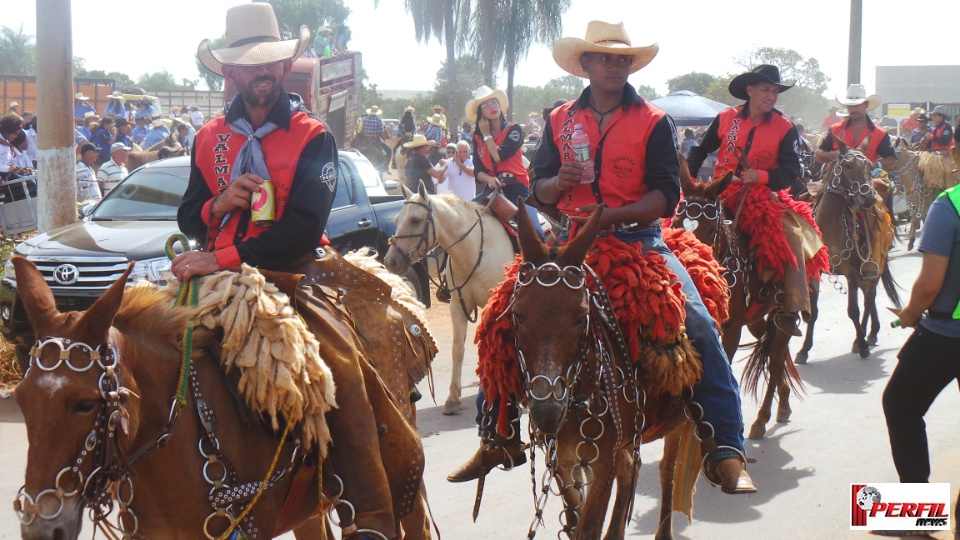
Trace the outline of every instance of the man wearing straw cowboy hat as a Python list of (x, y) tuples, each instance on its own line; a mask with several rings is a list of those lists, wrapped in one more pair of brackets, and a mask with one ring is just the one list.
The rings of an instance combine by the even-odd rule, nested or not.
[(438, 113), (433, 113), (427, 120), (428, 125), (423, 135), (428, 139), (435, 142), (439, 145), (444, 145), (444, 132), (446, 125), (442, 115)]
[(360, 136), (376, 143), (384, 153), (385, 156), (390, 156), (392, 149), (382, 140), (386, 135), (386, 130), (380, 116), (383, 112), (377, 105), (373, 105), (365, 111), (365, 115), (362, 119)]
[[(171, 271), (180, 282), (247, 264), (268, 270), (296, 269), (298, 273), (309, 273), (328, 218), (338, 181), (336, 140), (320, 120), (302, 106), (301, 97), (284, 91), (282, 85), (291, 74), (292, 64), (310, 44), (310, 30), (303, 25), (296, 39), (282, 41), (273, 8), (267, 3), (247, 3), (226, 10), (226, 48), (212, 51), (209, 39), (199, 44), (198, 59), (206, 68), (233, 83), (238, 93), (226, 107), (226, 114), (207, 123), (195, 136), (190, 179), (178, 213), (179, 227), (203, 249), (183, 252), (172, 262)], [(315, 321), (343, 317), (340, 309), (310, 295), (301, 298), (302, 289), (298, 289), (298, 310), (321, 342), (321, 353), (333, 373), (337, 387), (337, 408), (326, 414), (334, 441), (330, 460), (344, 484), (344, 497), (356, 508), (353, 522), (343, 513), (345, 538), (393, 538), (396, 534), (392, 501), (372, 408), (364, 384), (358, 357), (348, 345), (325, 345), (339, 343), (337, 336), (319, 331)], [(275, 216), (265, 224), (251, 220), (251, 198), (269, 178), (275, 192)]]
[[(686, 331), (702, 358), (703, 376), (693, 392), (704, 410), (704, 418), (713, 425), (719, 447), (707, 457), (712, 477), (727, 493), (750, 493), (756, 491), (746, 470), (738, 388), (714, 325), (685, 269), (663, 242), (658, 221), (673, 214), (680, 196), (678, 152), (672, 120), (662, 111), (643, 100), (627, 81), (627, 76), (646, 66), (657, 54), (659, 46), (633, 47), (623, 24), (590, 21), (584, 39), (563, 37), (554, 44), (553, 57), (562, 70), (591, 81), (578, 99), (562, 104), (551, 112), (532, 165), (531, 199), (541, 206), (555, 206), (574, 221), (582, 223), (598, 204), (606, 205), (600, 224), (625, 242), (645, 251), (656, 250), (681, 282), (686, 298)], [(592, 161), (576, 162), (568, 146), (576, 125), (581, 125), (590, 138)], [(516, 457), (512, 448), (503, 448), (499, 455), (488, 449), (483, 465), (511, 463)], [(594, 181), (582, 183), (587, 166), (593, 167)]]
[(74, 99), (74, 117), (76, 122), (82, 121), (82, 120), (87, 112), (96, 112), (94, 108), (89, 103), (89, 98), (81, 92), (76, 92)]
[[(879, 164), (884, 170), (893, 170), (897, 165), (896, 152), (892, 145), (890, 137), (886, 130), (872, 122), (867, 113), (880, 105), (882, 99), (878, 94), (867, 95), (865, 87), (860, 84), (851, 84), (847, 89), (845, 97), (836, 96), (837, 102), (846, 107), (848, 114), (847, 119), (833, 124), (828, 130), (850, 148), (859, 148), (869, 138), (864, 154), (871, 161)], [(830, 163), (841, 155), (832, 137), (825, 137), (815, 154), (815, 159), (822, 163)]]

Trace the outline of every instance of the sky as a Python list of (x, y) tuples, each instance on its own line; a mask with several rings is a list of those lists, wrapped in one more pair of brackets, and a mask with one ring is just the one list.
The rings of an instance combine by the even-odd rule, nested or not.
[[(745, 71), (734, 63), (734, 59), (759, 46), (788, 48), (818, 60), (822, 70), (830, 79), (826, 95), (844, 94), (847, 84), (847, 54), (850, 8), (848, 0), (739, 0), (730, 3), (713, 0), (575, 0), (563, 18), (563, 36), (584, 37), (588, 20), (623, 21), (634, 45), (660, 44), (660, 52), (650, 65), (630, 77), (631, 84), (647, 84), (666, 94), (668, 78), (694, 71), (720, 75)], [(197, 45), (204, 39), (223, 35), (226, 9), (244, 0), (165, 0), (156, 3), (109, 0), (72, 0), (73, 55), (85, 59), (85, 68), (124, 72), (135, 80), (144, 73), (167, 70), (177, 79), (200, 79), (195, 64)], [(872, 92), (876, 66), (960, 64), (955, 41), (956, 22), (960, 20), (960, 0), (937, 0), (916, 4), (899, 0), (864, 0), (861, 82)], [(434, 40), (424, 45), (415, 41), (412, 18), (404, 12), (402, 0), (381, 0), (375, 10), (373, 0), (344, 0), (353, 12), (347, 21), (353, 32), (350, 49), (360, 51), (370, 81), (383, 90), (432, 90), (437, 70), (446, 56), (444, 44)], [(538, 86), (565, 74), (553, 61), (548, 45), (534, 45), (517, 69), (516, 84)], [(2, 24), (36, 36), (37, 1), (43, 6), (44, 0), (20, 0), (5, 7)], [(117, 25), (124, 25), (129, 29), (117, 32)], [(498, 77), (505, 87), (505, 74)]]

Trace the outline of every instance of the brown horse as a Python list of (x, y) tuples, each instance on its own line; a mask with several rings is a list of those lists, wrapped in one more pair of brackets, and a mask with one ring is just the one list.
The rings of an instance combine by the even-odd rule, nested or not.
[[(921, 165), (923, 156), (930, 153), (914, 149), (902, 137), (897, 140), (897, 151), (898, 167), (894, 178), (895, 182), (899, 181), (901, 185), (896, 186), (906, 194), (910, 218), (907, 251), (914, 249), (917, 230), (925, 219), (930, 206), (935, 198), (943, 190), (936, 183), (928, 181)], [(958, 173), (944, 170), (946, 188), (958, 182)]]
[[(742, 383), (745, 389), (756, 397), (761, 378), (766, 378), (767, 386), (762, 402), (748, 436), (752, 439), (764, 438), (767, 423), (771, 420), (774, 390), (778, 399), (777, 422), (788, 422), (792, 412), (789, 402), (791, 390), (801, 391), (803, 386), (789, 351), (790, 332), (776, 323), (780, 308), (777, 301), (779, 294), (769, 294), (760, 309), (750, 310), (752, 315), (748, 316), (751, 298), (761, 298), (762, 281), (750, 261), (746, 236), (734, 230), (733, 215), (722, 206), (720, 197), (733, 179), (732, 172), (707, 184), (692, 182), (685, 158), (681, 158), (680, 184), (684, 198), (680, 204), (673, 222), (673, 227), (683, 227), (694, 234), (700, 241), (713, 247), (714, 255), (725, 269), (724, 275), (729, 287), (730, 317), (722, 326), (722, 344), (731, 363), (739, 346), (743, 327), (746, 326), (757, 340), (747, 362)], [(810, 288), (819, 287), (819, 282), (811, 282)]]
[[(597, 234), (600, 212), (596, 212), (580, 233), (563, 248), (549, 248), (540, 241), (525, 210), (518, 211), (520, 241), (523, 259), (511, 302), (512, 315), (522, 379), (526, 381), (532, 438), (545, 449), (548, 471), (537, 499), (537, 517), (531, 525), (531, 536), (542, 520), (548, 491), (560, 492), (565, 506), (564, 532), (576, 539), (600, 539), (615, 479), (617, 486), (615, 502), (605, 539), (622, 539), (631, 513), (639, 464), (638, 453), (640, 443), (665, 438), (665, 450), (660, 464), (662, 499), (657, 539), (672, 539), (672, 516), (674, 497), (692, 504), (674, 485), (675, 474), (684, 478), (696, 478), (700, 445), (683, 429), (693, 425), (685, 420), (680, 400), (643, 387), (638, 372), (624, 351), (608, 344), (617, 343), (610, 326), (603, 325), (602, 319), (610, 320), (597, 293), (590, 291), (584, 260)], [(693, 468), (678, 468), (680, 450), (688, 451), (695, 446), (694, 457), (682, 463)], [(643, 419), (652, 417), (658, 411), (657, 426), (645, 425)]]
[[(239, 401), (236, 373), (224, 375), (219, 361), (221, 329), (198, 327), (193, 339), (192, 370), (182, 373), (180, 337), (195, 310), (170, 306), (169, 295), (149, 286), (123, 290), (132, 265), (87, 312), (57, 313), (53, 296), (34, 264), (17, 256), (13, 260), (25, 310), (36, 335), (41, 337), (31, 359), (31, 365), (15, 392), (26, 423), (29, 447), (25, 484), (16, 500), (23, 538), (77, 538), (85, 508), (89, 508), (100, 528), (110, 526), (134, 537), (170, 538), (195, 537), (218, 538), (247, 505), (255, 505), (243, 528), (258, 530), (261, 538), (272, 537), (293, 529), (298, 538), (333, 538), (329, 523), (314, 518), (319, 507), (328, 511), (340, 493), (360, 493), (369, 486), (346, 486), (331, 473), (331, 462), (342, 475), (354, 441), (339, 441), (323, 462), (323, 505), (319, 499), (318, 453), (301, 451), (299, 441), (288, 440), (278, 448), (278, 434), (264, 427)], [(329, 333), (322, 337), (321, 354), (332, 357), (330, 347), (349, 347), (359, 343), (352, 321), (345, 317), (327, 321)], [(370, 403), (386, 401), (396, 408), (370, 365), (361, 364)], [(185, 406), (182, 415), (172, 402), (182, 381), (185, 385)], [(330, 423), (348, 421), (350, 413), (336, 410), (326, 413)], [(352, 510), (345, 504), (335, 505), (347, 527)], [(419, 531), (409, 531), (410, 537), (429, 537), (420, 515)], [(390, 446), (393, 436), (383, 432), (381, 445)], [(258, 500), (251, 498), (261, 485), (265, 488)], [(102, 519), (115, 510), (114, 524)]]
[[(825, 167), (821, 181), (823, 186), (814, 204), (814, 215), (829, 253), (832, 275), (829, 279), (837, 289), (844, 289), (837, 280), (837, 275), (843, 275), (847, 281), (848, 297), (847, 314), (855, 326), (856, 336), (851, 350), (862, 358), (870, 356), (869, 346), (876, 345), (880, 322), (876, 304), (877, 281), (882, 283), (888, 297), (898, 309), (902, 306), (897, 287), (887, 262), (889, 248), (896, 233), (888, 214), (874, 187), (872, 176), (873, 166), (860, 149), (850, 148), (839, 139), (833, 138), (840, 152), (839, 158)], [(797, 356), (805, 358), (813, 344), (813, 333), (818, 314), (818, 291), (811, 291), (811, 313), (803, 345)], [(858, 302), (859, 290), (864, 294), (864, 309), (862, 319)], [(872, 324), (868, 335), (867, 322)]]

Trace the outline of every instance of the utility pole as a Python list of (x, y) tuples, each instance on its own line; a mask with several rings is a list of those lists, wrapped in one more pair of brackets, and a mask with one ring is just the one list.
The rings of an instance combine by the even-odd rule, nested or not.
[(861, 69), (862, 26), (862, 0), (851, 0), (850, 24), (849, 39), (848, 64), (848, 85), (858, 83), (860, 83)]
[(38, 228), (41, 233), (73, 223), (77, 219), (76, 198), (77, 191), (73, 109), (73, 68), (71, 0), (37, 0), (37, 38), (36, 52), (38, 136)]

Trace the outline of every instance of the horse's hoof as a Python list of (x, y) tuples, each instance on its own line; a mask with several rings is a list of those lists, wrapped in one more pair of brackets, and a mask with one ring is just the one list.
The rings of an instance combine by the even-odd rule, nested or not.
[(861, 358), (866, 358), (870, 356), (870, 354), (869, 347), (861, 347), (863, 348), (858, 348), (857, 353), (860, 357)]
[(867, 338), (867, 342), (868, 346), (876, 346), (878, 343), (878, 339), (877, 335), (872, 335)]
[(807, 363), (808, 359), (808, 353), (806, 352), (798, 352), (795, 357), (794, 363), (798, 365), (805, 364)]
[(455, 402), (449, 402), (445, 403), (442, 414), (445, 415), (454, 415), (459, 413), (463, 409), (459, 400)]
[(792, 410), (778, 410), (777, 417), (777, 423), (788, 423)]
[(748, 438), (752, 440), (756, 440), (763, 439), (765, 435), (765, 425), (754, 424), (751, 428), (749, 433)]

